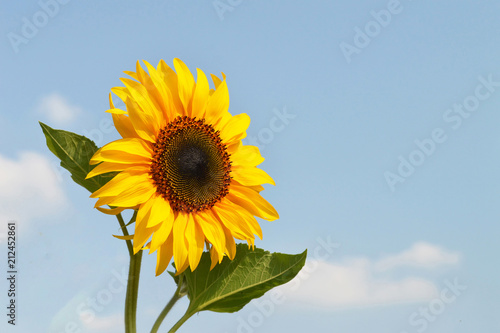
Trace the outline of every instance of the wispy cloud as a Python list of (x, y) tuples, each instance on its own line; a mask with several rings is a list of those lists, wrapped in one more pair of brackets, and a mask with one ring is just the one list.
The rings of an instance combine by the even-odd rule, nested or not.
[(96, 316), (93, 320), (89, 321), (82, 320), (86, 329), (90, 332), (98, 333), (99, 332), (104, 332), (108, 333), (115, 332), (123, 332), (124, 325), (123, 320), (123, 316), (120, 314), (113, 314), (106, 316)]
[(67, 200), (56, 174), (48, 159), (40, 154), (32, 152), (21, 152), (16, 160), (0, 155), (0, 202), (0, 219), (4, 221), (13, 220), (11, 219), (25, 221), (35, 217), (42, 217), (52, 215), (59, 210), (66, 206)]
[(399, 303), (408, 303), (429, 300), (438, 296), (438, 288), (432, 281), (413, 274), (397, 278), (392, 276), (396, 269), (403, 266), (423, 267), (427, 269), (440, 267), (444, 265), (455, 264), (459, 262), (459, 255), (434, 245), (422, 242), (415, 244), (409, 249), (394, 255), (387, 256), (379, 260), (371, 260), (365, 257), (346, 258), (339, 263), (334, 263), (321, 260), (311, 260), (305, 265), (309, 266), (298, 274), (301, 284), (291, 284), (281, 287), (289, 301), (316, 306), (328, 309), (335, 309), (384, 305)]
[(49, 121), (57, 125), (66, 125), (70, 123), (76, 119), (77, 115), (81, 112), (81, 108), (77, 106), (73, 105), (69, 102), (64, 97), (57, 93), (53, 93), (42, 97), (36, 107), (37, 112), (47, 116)]
[(425, 242), (419, 242), (414, 244), (411, 248), (398, 254), (386, 256), (386, 257), (377, 262), (376, 267), (380, 270), (389, 270), (397, 267), (406, 266), (425, 268), (433, 268), (445, 265), (453, 265), (458, 263), (460, 259), (459, 253), (447, 251), (441, 247)]

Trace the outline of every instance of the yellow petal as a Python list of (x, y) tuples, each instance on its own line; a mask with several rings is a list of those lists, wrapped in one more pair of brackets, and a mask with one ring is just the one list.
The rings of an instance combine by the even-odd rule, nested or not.
[[(141, 204), (139, 207), (136, 218), (136, 227), (144, 224), (143, 228), (147, 226), (147, 221), (149, 218), (151, 212), (152, 200), (148, 200)], [(154, 197), (155, 195), (151, 196)]]
[(127, 88), (130, 95), (133, 100), (140, 106), (141, 110), (150, 116), (158, 123), (157, 114), (158, 107), (155, 103), (151, 98), (148, 91), (144, 85), (140, 83), (126, 78), (122, 78), (121, 80)]
[(113, 206), (122, 206), (128, 207), (138, 205), (145, 202), (150, 199), (152, 195), (156, 192), (156, 189), (145, 176), (143, 182), (134, 186), (114, 197), (109, 197), (109, 201), (107, 198), (100, 198), (107, 204)]
[(207, 104), (205, 118), (206, 122), (211, 123), (216, 123), (221, 117), (225, 113), (227, 113), (229, 106), (229, 95), (225, 79), (219, 86), (210, 98)]
[(163, 101), (162, 96), (155, 83), (151, 74), (156, 72), (153, 67), (153, 72), (150, 72), (150, 75), (147, 74), (141, 66), (139, 61), (137, 61), (136, 66), (136, 70), (139, 76), (139, 80), (145, 88), (152, 103), (153, 107), (153, 115), (160, 128), (166, 125), (163, 109), (164, 109), (164, 105)]
[(188, 253), (189, 261), (189, 265), (192, 271), (194, 271), (198, 265), (203, 251), (205, 238), (202, 232), (199, 227), (195, 222), (193, 218), (192, 214), (188, 214), (186, 229), (186, 240), (187, 238), (189, 248)]
[(236, 254), (236, 245), (233, 237), (231, 233), (227, 228), (223, 226), (223, 229), (226, 241), (226, 253), (231, 260), (233, 260)]
[(179, 96), (177, 75), (173, 69), (168, 66), (162, 59), (158, 65), (158, 71), (161, 76), (169, 89), (171, 94), (172, 100), (179, 115), (183, 115), (184, 108)]
[(231, 155), (231, 159), (233, 162), (233, 166), (241, 165), (242, 166), (256, 166), (262, 163), (264, 159), (261, 155), (258, 147), (249, 145), (241, 146), (234, 153), (230, 153)]
[(149, 76), (142, 68), (138, 59), (136, 62), (136, 74), (137, 78), (136, 80), (142, 83), (144, 86), (148, 88), (148, 93), (149, 91), (148, 82)]
[(114, 105), (112, 98), (112, 94), (110, 92), (109, 94), (109, 100), (110, 108), (113, 108), (111, 109), (115, 108)]
[(159, 225), (159, 226), (158, 230), (154, 233), (153, 233), (151, 245), (150, 249), (150, 253), (153, 252), (159, 248), (167, 239), (172, 233), (172, 229), (174, 221), (174, 214), (170, 214), (170, 216), (167, 216)]
[[(220, 78), (213, 74), (211, 74), (211, 77), (214, 83), (215, 88), (216, 90), (221, 83), (222, 81)], [(224, 80), (226, 77), (224, 73), (221, 73), (223, 77)]]
[(96, 207), (96, 209), (105, 214), (110, 215), (117, 215), (126, 209), (130, 209), (129, 208), (125, 207), (118, 207), (110, 209), (108, 209), (100, 207)]
[(246, 186), (246, 187), (255, 191), (258, 193), (259, 193), (264, 190), (264, 187), (261, 185), (256, 185), (254, 186)]
[(253, 190), (243, 186), (239, 186), (231, 184), (230, 191), (226, 197), (230, 201), (244, 208), (254, 215), (262, 218), (266, 220), (271, 221), (278, 219), (279, 215), (272, 205), (267, 202), (260, 194)]
[(275, 185), (274, 180), (263, 170), (256, 167), (249, 167), (238, 165), (236, 165), (231, 168), (231, 177), (239, 183), (243, 185), (255, 186), (268, 183), (269, 184)]
[(138, 134), (136, 132), (130, 119), (127, 115), (119, 114), (112, 114), (112, 116), (113, 122), (115, 127), (119, 133), (123, 138), (139, 138)]
[[(179, 275), (187, 269), (189, 265), (189, 261), (187, 256), (184, 261), (180, 267), (178, 268), (176, 273), (174, 274), (177, 276)], [(176, 267), (177, 269), (177, 266)]]
[(195, 86), (195, 82), (193, 76), (188, 68), (180, 59), (176, 58), (174, 60), (174, 66), (177, 72), (179, 96), (184, 108), (185, 114), (186, 115), (191, 117), (190, 106)]
[(142, 140), (135, 138), (124, 138), (109, 143), (99, 149), (93, 156), (90, 161), (90, 164), (96, 164), (103, 161), (118, 163), (146, 163), (151, 159), (153, 152), (151, 148)]
[(134, 253), (137, 253), (143, 246), (150, 237), (151, 235), (157, 228), (146, 228), (144, 224), (140, 225), (135, 224), (135, 232), (133, 240), (133, 247)]
[(173, 255), (173, 239), (172, 234), (170, 234), (166, 241), (160, 247), (157, 252), (157, 259), (156, 276), (157, 276), (163, 273), (168, 266), (170, 262)]
[(136, 73), (132, 71), (124, 71), (124, 73), (128, 75), (134, 79), (138, 81), (139, 81), (139, 77), (138, 77), (137, 73)]
[(130, 96), (127, 88), (125, 87), (115, 87), (110, 90), (116, 95), (117, 95), (124, 103), (129, 96)]
[(208, 81), (203, 71), (197, 68), (197, 82), (194, 94), (192, 105), (192, 116), (199, 118), (204, 118), (205, 114), (205, 109), (209, 96), (209, 86)]
[(136, 165), (150, 165), (152, 159), (148, 158), (139, 156), (125, 153), (122, 151), (106, 151), (99, 154), (99, 156), (94, 158), (90, 164), (96, 164), (102, 162), (111, 163), (124, 164), (129, 166)]
[(220, 255), (213, 245), (210, 249), (211, 265), (210, 270), (211, 270), (215, 267), (218, 262), (220, 263), (221, 262), (217, 259), (221, 256)]
[(228, 206), (231, 206), (233, 211), (237, 211), (239, 216), (241, 217), (241, 223), (246, 223), (246, 224), (253, 234), (257, 235), (262, 241), (263, 236), (262, 231), (262, 230), (259, 224), (253, 215), (246, 210), (247, 209), (242, 209), (238, 206), (228, 200), (224, 201), (230, 205)]
[(133, 167), (135, 168), (130, 168), (126, 171), (122, 171), (114, 177), (108, 182), (99, 189), (92, 193), (90, 197), (95, 198), (105, 196), (114, 196), (119, 194), (127, 189), (140, 183), (149, 178), (147, 173), (147, 169), (143, 169), (140, 167)]
[(147, 227), (152, 227), (164, 221), (169, 216), (173, 214), (170, 206), (168, 202), (164, 200), (162, 196), (156, 194), (152, 196), (150, 200), (149, 200), (140, 206), (135, 223), (140, 224), (145, 223)]
[(111, 235), (114, 237), (121, 240), (132, 240), (134, 237), (134, 235)]
[(184, 213), (180, 213), (175, 220), (173, 226), (173, 246), (174, 260), (177, 271), (179, 273), (187, 260), (188, 256), (188, 246), (187, 242), (185, 238), (185, 234), (187, 222), (187, 217)]
[(215, 89), (217, 89), (219, 85), (220, 85), (222, 81), (215, 75), (214, 74), (210, 74), (212, 79), (214, 83)]
[[(213, 127), (220, 132), (228, 123), (233, 117), (229, 112), (223, 112), (217, 120), (213, 123)], [(231, 145), (234, 141), (230, 142), (226, 142), (227, 145)]]
[(120, 163), (102, 162), (102, 163), (98, 165), (94, 168), (87, 174), (86, 179), (92, 178), (92, 177), (106, 173), (123, 171), (131, 167), (141, 167), (145, 169), (143, 170), (148, 170), (149, 168), (149, 164), (147, 163), (132, 163), (128, 164)]
[(244, 113), (231, 117), (227, 123), (222, 129), (220, 134), (222, 139), (224, 143), (230, 143), (236, 140), (240, 140), (246, 137), (246, 131), (250, 124), (250, 117)]
[(128, 164), (118, 163), (114, 163), (102, 162), (92, 169), (87, 175), (85, 179), (88, 179), (98, 175), (110, 172), (122, 171), (128, 168), (129, 166)]
[(207, 241), (211, 243), (222, 256), (225, 251), (225, 238), (224, 233), (222, 227), (217, 219), (213, 215), (209, 213), (210, 211), (211, 210), (200, 212), (194, 216), (196, 222), (199, 226)]
[(128, 98), (126, 101), (127, 108), (130, 119), (137, 134), (143, 139), (153, 143), (155, 142), (156, 135), (159, 124), (156, 123), (155, 119), (151, 115), (144, 112), (138, 104), (132, 99)]
[(227, 144), (227, 150), (230, 155), (232, 155), (234, 154), (243, 146), (241, 141), (234, 141), (234, 142)]
[[(156, 88), (160, 95), (160, 103), (164, 114), (165, 122), (173, 120), (178, 114), (170, 91), (161, 74), (151, 64), (146, 61), (144, 61), (147, 67), (152, 80)], [(160, 128), (165, 127), (166, 123), (164, 124), (160, 124)]]
[(169, 204), (163, 197), (159, 195), (154, 195), (151, 201), (152, 206), (151, 207), (151, 213), (147, 222), (147, 227), (152, 227), (170, 218), (174, 214)]
[(238, 214), (233, 211), (231, 206), (228, 205), (221, 201), (214, 206), (212, 210), (214, 211), (226, 228), (230, 230), (233, 235), (237, 235), (238, 237), (243, 239), (254, 238), (253, 234), (249, 227), (248, 227), (246, 223), (241, 223), (241, 218)]
[(128, 112), (124, 110), (117, 108), (112, 108), (107, 110), (104, 112), (118, 115), (124, 115), (128, 114)]

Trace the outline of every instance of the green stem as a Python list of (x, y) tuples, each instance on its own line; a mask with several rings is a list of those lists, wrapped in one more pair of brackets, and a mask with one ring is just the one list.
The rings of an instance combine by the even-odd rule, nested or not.
[(182, 318), (170, 329), (169, 333), (173, 333), (177, 331), (183, 323), (189, 319), (193, 314), (194, 313), (190, 313), (186, 312)]
[(126, 295), (125, 306), (125, 333), (136, 333), (136, 314), (138, 294), (140, 271), (141, 264), (142, 258), (142, 250), (135, 254), (130, 257), (130, 263), (128, 279)]
[(179, 280), (177, 288), (174, 294), (170, 300), (160, 314), (154, 324), (152, 328), (151, 333), (156, 333), (158, 330), (164, 319), (172, 308), (176, 302), (184, 296), (185, 295), (181, 293), (181, 290), (183, 282), (183, 277), (182, 274), (179, 278)]
[[(140, 273), (142, 258), (142, 251), (140, 251), (134, 255), (133, 248), (131, 240), (126, 240), (130, 261), (125, 304), (125, 333), (136, 333), (136, 316), (138, 293)], [(128, 224), (126, 225), (120, 212), (116, 215), (124, 236), (128, 236), (129, 234), (126, 226), (135, 220), (137, 212), (135, 210), (134, 213)]]

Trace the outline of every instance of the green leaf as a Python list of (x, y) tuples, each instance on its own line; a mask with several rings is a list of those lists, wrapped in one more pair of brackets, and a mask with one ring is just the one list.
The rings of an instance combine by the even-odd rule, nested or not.
[(203, 253), (199, 266), (192, 272), (188, 268), (184, 273), (187, 285), (190, 304), (184, 317), (188, 317), (199, 311), (208, 310), (218, 312), (237, 312), (253, 299), (260, 297), (270, 289), (288, 282), (296, 276), (305, 263), (307, 250), (300, 254), (292, 255), (277, 253), (272, 253), (257, 248), (251, 251), (246, 244), (238, 244), (234, 260), (225, 257), (221, 263), (217, 265), (210, 272), (210, 256), (208, 252)]
[(85, 179), (86, 175), (96, 166), (90, 166), (89, 161), (98, 148), (94, 142), (83, 136), (67, 131), (54, 129), (40, 122), (41, 127), (45, 136), (47, 145), (51, 152), (55, 154), (61, 161), (60, 165), (71, 173), (72, 179), (78, 184), (82, 186), (91, 192), (94, 192), (105, 184), (114, 177), (117, 173), (109, 173), (93, 177), (90, 179)]
[(174, 274), (176, 273), (175, 272), (169, 271), (167, 271), (169, 275), (173, 278), (175, 283), (178, 285), (179, 281), (179, 276)]

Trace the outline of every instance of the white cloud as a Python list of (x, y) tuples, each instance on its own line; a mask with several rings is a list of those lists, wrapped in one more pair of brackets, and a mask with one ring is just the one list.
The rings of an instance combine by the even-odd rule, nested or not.
[(409, 249), (399, 254), (391, 255), (384, 258), (377, 262), (377, 269), (382, 270), (387, 270), (395, 268), (399, 266), (409, 266), (425, 268), (434, 268), (443, 265), (450, 265), (457, 264), (460, 258), (459, 253), (449, 252), (438, 246), (424, 242), (417, 242)]
[[(49, 328), (46, 332), (68, 332), (68, 327), (72, 327), (71, 332), (91, 333), (119, 333), (124, 331), (123, 312), (117, 312), (106, 315), (101, 311), (115, 309), (117, 304), (104, 304), (96, 300), (96, 294), (81, 290), (72, 298), (52, 317)], [(89, 303), (93, 299), (95, 303)], [(126, 290), (124, 286), (123, 292)]]
[(348, 258), (339, 263), (333, 263), (322, 260), (311, 259), (307, 261), (305, 266), (295, 279), (290, 283), (281, 287), (288, 302), (318, 306), (324, 309), (335, 309), (384, 305), (400, 303), (408, 303), (429, 300), (438, 296), (438, 289), (432, 281), (415, 275), (410, 275), (400, 278), (394, 278), (390, 276), (396, 267), (410, 265), (419, 267), (434, 268), (445, 264), (458, 263), (458, 254), (453, 254), (433, 245), (425, 243), (416, 243), (410, 249), (399, 254), (387, 257), (379, 261), (372, 261), (364, 257)]
[(113, 314), (113, 315), (98, 317), (94, 317), (93, 320), (87, 320), (83, 317), (80, 318), (86, 329), (87, 329), (91, 332), (97, 333), (98, 332), (122, 332), (124, 327), (123, 314)]
[(81, 111), (80, 107), (72, 105), (62, 96), (57, 93), (53, 93), (42, 97), (36, 108), (38, 112), (47, 116), (52, 123), (59, 125), (63, 125), (71, 123)]
[(21, 152), (17, 160), (10, 159), (0, 154), (0, 201), (0, 220), (6, 221), (11, 220), (16, 220), (24, 222), (35, 217), (52, 216), (67, 205), (67, 200), (57, 176), (56, 171), (47, 158), (37, 153), (31, 152)]

